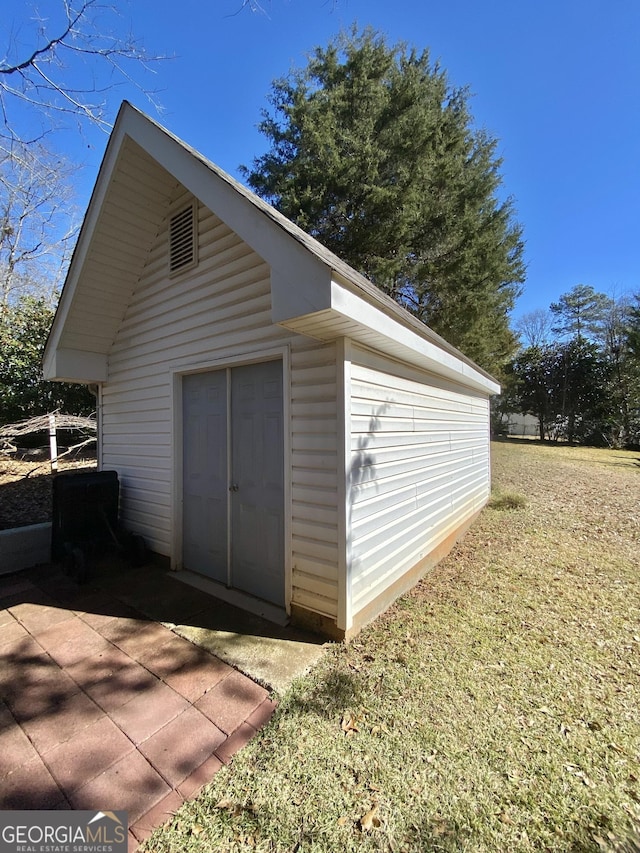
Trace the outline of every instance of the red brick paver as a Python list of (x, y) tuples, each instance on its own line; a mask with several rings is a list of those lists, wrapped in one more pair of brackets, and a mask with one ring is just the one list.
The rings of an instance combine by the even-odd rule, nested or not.
[(82, 729), (72, 738), (48, 751), (44, 757), (44, 761), (53, 777), (64, 790), (72, 791), (98, 776), (119, 760), (135, 749), (134, 745), (109, 717), (102, 715), (93, 723)]
[(232, 670), (230, 674), (217, 684), (195, 703), (197, 708), (217, 726), (229, 735), (233, 733), (239, 724), (248, 718), (269, 694), (266, 690), (236, 670)]
[(105, 803), (118, 803), (118, 809), (127, 810), (130, 826), (136, 822), (170, 792), (170, 787), (138, 751), (134, 750), (121, 759), (94, 779), (70, 793), (70, 802), (75, 809), (103, 809)]
[(161, 681), (158, 684), (136, 696), (128, 702), (111, 712), (110, 716), (118, 726), (134, 743), (141, 744), (188, 707), (189, 703), (182, 697)]
[[(140, 745), (140, 750), (161, 775), (175, 788), (189, 776), (227, 740), (227, 736), (197, 710), (190, 705), (186, 710)], [(183, 740), (180, 751), (176, 751), (176, 742)]]
[(138, 613), (111, 594), (95, 589), (80, 589), (64, 577), (40, 573), (0, 577), (0, 809), (94, 808), (127, 810), (129, 821), (129, 847), (131, 851), (209, 782), (216, 773), (269, 720), (275, 708), (268, 691), (206, 651)]

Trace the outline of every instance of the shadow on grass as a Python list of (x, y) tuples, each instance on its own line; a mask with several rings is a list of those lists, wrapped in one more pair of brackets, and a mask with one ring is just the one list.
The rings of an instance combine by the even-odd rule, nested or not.
[(355, 709), (362, 704), (363, 689), (358, 676), (349, 672), (331, 669), (321, 681), (315, 680), (312, 687), (308, 687), (305, 681), (295, 689), (286, 706), (292, 711), (315, 715), (327, 719), (334, 717), (348, 709)]

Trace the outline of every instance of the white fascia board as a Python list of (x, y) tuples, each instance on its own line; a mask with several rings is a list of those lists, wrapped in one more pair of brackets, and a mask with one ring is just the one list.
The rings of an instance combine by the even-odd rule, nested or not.
[(499, 384), (492, 381), (463, 360), (444, 350), (384, 313), (381, 309), (371, 304), (339, 283), (332, 281), (332, 309), (346, 318), (354, 319), (362, 326), (379, 336), (380, 348), (385, 351), (385, 341), (390, 342), (389, 352), (396, 350), (399, 345), (409, 352), (407, 360), (418, 364), (427, 370), (488, 394), (497, 394), (501, 391)]
[(43, 373), (46, 380), (95, 384), (106, 382), (108, 377), (108, 365), (107, 356), (103, 354), (72, 349), (58, 349), (49, 353), (45, 361)]

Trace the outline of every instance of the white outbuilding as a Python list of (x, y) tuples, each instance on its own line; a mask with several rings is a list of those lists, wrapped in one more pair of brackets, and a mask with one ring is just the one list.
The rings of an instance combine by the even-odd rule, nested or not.
[(495, 380), (328, 250), (208, 160), (129, 104), (124, 102), (111, 135), (66, 280), (44, 356), (44, 378), (95, 385), (98, 396), (98, 466), (120, 474), (122, 522), (186, 579), (213, 589), (221, 598), (276, 619), (285, 617), (336, 638), (352, 636), (445, 555), (486, 503), (490, 489), (489, 398), (500, 390)]

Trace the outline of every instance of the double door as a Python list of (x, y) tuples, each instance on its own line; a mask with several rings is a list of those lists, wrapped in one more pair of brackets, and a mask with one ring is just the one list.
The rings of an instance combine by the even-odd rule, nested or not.
[(183, 567), (280, 606), (284, 605), (284, 456), (282, 361), (270, 361), (185, 376), (183, 380)]

